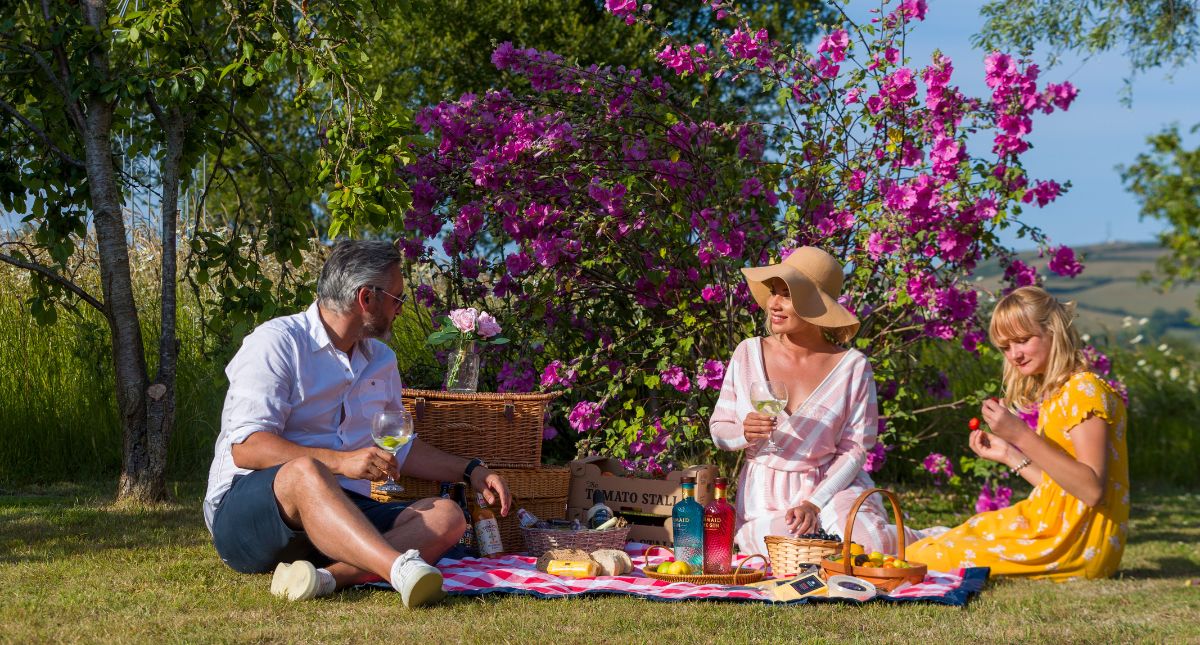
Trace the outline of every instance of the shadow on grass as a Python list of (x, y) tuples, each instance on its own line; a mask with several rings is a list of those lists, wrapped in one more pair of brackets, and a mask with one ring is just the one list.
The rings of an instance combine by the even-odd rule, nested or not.
[(1166, 579), (1189, 578), (1200, 576), (1200, 564), (1188, 558), (1172, 556), (1150, 558), (1151, 563), (1156, 564), (1156, 568), (1142, 567), (1120, 570), (1118, 575), (1124, 578), (1135, 579)]
[(0, 563), (41, 562), (113, 549), (145, 549), (194, 547), (208, 542), (196, 505), (174, 503), (138, 509), (115, 508), (99, 497), (88, 499), (70, 499), (54, 496), (0, 497)]

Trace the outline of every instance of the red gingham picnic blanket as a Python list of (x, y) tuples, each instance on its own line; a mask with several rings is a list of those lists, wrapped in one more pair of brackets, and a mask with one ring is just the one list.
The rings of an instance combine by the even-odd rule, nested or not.
[[(716, 585), (700, 585), (683, 582), (668, 582), (647, 577), (642, 573), (643, 557), (649, 546), (638, 543), (628, 543), (626, 549), (635, 565), (633, 573), (622, 576), (605, 576), (578, 579), (550, 575), (536, 570), (536, 558), (517, 555), (487, 558), (442, 559), (437, 565), (444, 577), (444, 589), (451, 595), (482, 595), (494, 593), (518, 594), (549, 598), (577, 596), (593, 594), (625, 594), (658, 601), (700, 600), (746, 602), (772, 602), (770, 592), (756, 587)], [(988, 576), (988, 568), (972, 568), (949, 572), (930, 572), (923, 583), (906, 586), (876, 600), (895, 601), (923, 601), (962, 606), (973, 595), (981, 590)], [(791, 601), (787, 604), (814, 602), (856, 602), (851, 600), (812, 597)], [(650, 564), (657, 564), (670, 558), (664, 553), (657, 552), (649, 558)], [(761, 567), (761, 562), (756, 560), (746, 566)], [(735, 558), (735, 564), (743, 558)]]

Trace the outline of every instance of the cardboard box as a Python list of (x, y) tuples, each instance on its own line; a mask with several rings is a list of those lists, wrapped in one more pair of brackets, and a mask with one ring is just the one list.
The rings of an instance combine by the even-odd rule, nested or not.
[(647, 479), (630, 476), (617, 459), (601, 457), (588, 457), (570, 463), (571, 475), (568, 500), (568, 508), (585, 509), (592, 507), (593, 490), (599, 489), (604, 491), (607, 505), (616, 513), (628, 512), (669, 517), (673, 507), (682, 497), (682, 485), (680, 480), (685, 476), (696, 477), (695, 500), (705, 506), (714, 496), (714, 481), (718, 474), (718, 469), (711, 465), (692, 466), (686, 469), (669, 473), (665, 479)]

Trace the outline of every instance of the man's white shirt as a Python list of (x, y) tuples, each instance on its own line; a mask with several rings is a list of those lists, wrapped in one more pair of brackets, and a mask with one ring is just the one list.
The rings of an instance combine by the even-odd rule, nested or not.
[[(236, 476), (253, 472), (234, 465), (231, 446), (243, 442), (254, 432), (269, 432), (301, 446), (349, 451), (373, 445), (370, 429), (374, 414), (383, 409), (400, 409), (402, 384), (393, 350), (374, 338), (358, 342), (350, 356), (333, 346), (314, 302), (305, 312), (268, 321), (249, 334), (225, 370), (230, 384), (225, 400), (204, 505), (205, 522), (211, 531), (214, 512)], [(338, 476), (343, 488), (366, 495), (370, 493), (370, 482)], [(395, 455), (402, 466), (411, 446), (411, 441)]]

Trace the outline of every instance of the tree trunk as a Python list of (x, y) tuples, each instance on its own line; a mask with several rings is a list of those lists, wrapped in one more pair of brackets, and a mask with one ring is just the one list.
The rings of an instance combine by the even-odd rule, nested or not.
[[(101, 281), (112, 340), (116, 396), (123, 432), (123, 461), (117, 496), (118, 501), (157, 501), (165, 496), (165, 484), (161, 472), (155, 477), (150, 469), (153, 451), (148, 431), (146, 397), (148, 379), (138, 312), (134, 298), (130, 272), (127, 235), (121, 208), (122, 200), (112, 152), (111, 129), (115, 106), (98, 91), (91, 91), (83, 99), (86, 110), (83, 138), (88, 182), (99, 253)], [(85, 22), (99, 30), (107, 20), (105, 3), (101, 0), (85, 0), (82, 6)], [(108, 75), (109, 67), (105, 48), (98, 46), (89, 54), (89, 62), (100, 75)]]
[[(191, 120), (172, 107), (164, 113), (156, 104), (152, 95), (147, 95), (152, 109), (165, 134), (166, 148), (161, 167), (162, 198), (161, 203), (161, 308), (159, 354), (159, 363), (154, 382), (148, 389), (146, 429), (146, 460), (143, 465), (145, 482), (153, 484), (154, 490), (165, 489), (165, 477), (169, 444), (175, 417), (175, 400), (178, 348), (176, 329), (177, 315), (177, 235), (178, 207), (182, 170), (181, 166), (186, 130)], [(127, 470), (123, 480), (129, 475)]]

